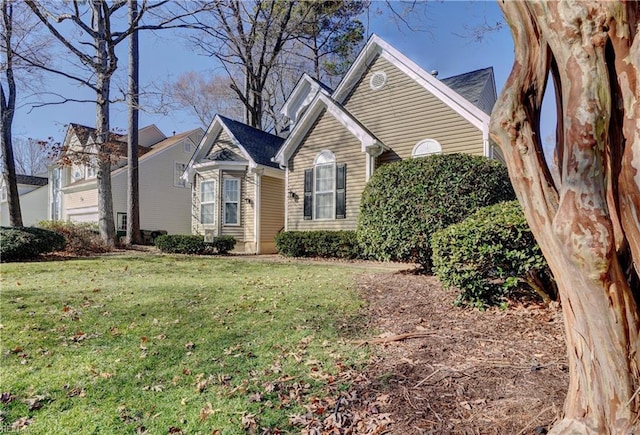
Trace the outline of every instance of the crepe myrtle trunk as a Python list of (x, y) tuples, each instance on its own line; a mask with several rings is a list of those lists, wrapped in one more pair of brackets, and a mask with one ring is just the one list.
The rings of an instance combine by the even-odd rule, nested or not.
[[(503, 151), (511, 179), (532, 230), (557, 280), (564, 317), (570, 378), (563, 417), (549, 432), (559, 434), (640, 434), (639, 272), (640, 256), (640, 43), (639, 29), (640, 7), (638, 2), (603, 1), (551, 1), (499, 2), (514, 38), (515, 60), (512, 71), (492, 113), (491, 134)], [(555, 86), (558, 124), (554, 159), (557, 170), (555, 180), (545, 159), (540, 138), (540, 118), (543, 95), (550, 72)]]

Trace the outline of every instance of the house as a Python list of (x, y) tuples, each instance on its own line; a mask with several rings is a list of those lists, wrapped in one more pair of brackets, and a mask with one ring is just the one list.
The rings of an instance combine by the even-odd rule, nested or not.
[[(32, 226), (43, 220), (47, 220), (48, 202), (48, 177), (16, 174), (16, 178), (19, 197), (22, 220), (24, 226)], [(8, 191), (4, 177), (0, 181), (0, 226), (6, 226), (10, 225), (9, 211), (7, 200)]]
[(220, 115), (216, 115), (188, 165), (183, 178), (191, 183), (193, 195), (192, 208), (192, 234), (201, 234), (207, 239), (217, 236), (230, 235), (237, 240), (235, 252), (256, 253), (275, 253), (275, 235), (284, 228), (285, 172), (271, 160), (283, 143), (283, 139)]
[(503, 160), (498, 150), (489, 140), (489, 117), (496, 95), (492, 67), (441, 80), (424, 70), (375, 34), (369, 40), (335, 90), (330, 90), (303, 76), (281, 111), (291, 120), (291, 132), (273, 160), (286, 170), (285, 229), (291, 231), (322, 230), (356, 230), (360, 199), (366, 183), (377, 167), (396, 160), (419, 157), (435, 153), (469, 153)]
[[(189, 234), (191, 225), (191, 195), (190, 188), (181, 177), (184, 170), (204, 133), (200, 128), (167, 137), (153, 124), (139, 130), (139, 194), (140, 228), (146, 230), (163, 230), (171, 234)], [(50, 172), (50, 197), (49, 218), (79, 222), (98, 222), (98, 195), (96, 171), (92, 163), (95, 152), (95, 129), (72, 123), (68, 128), (63, 146), (73, 151), (86, 153), (90, 157), (82, 162), (55, 165)], [(112, 166), (111, 176), (114, 217), (118, 234), (123, 236), (126, 231), (127, 203), (127, 164), (126, 153), (127, 147), (126, 136), (111, 133), (110, 145), (115, 156)]]

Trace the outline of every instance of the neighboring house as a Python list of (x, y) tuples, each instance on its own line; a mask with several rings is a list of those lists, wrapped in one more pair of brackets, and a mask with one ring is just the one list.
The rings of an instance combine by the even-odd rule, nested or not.
[(441, 80), (421, 68), (380, 38), (373, 35), (334, 92), (306, 76), (299, 82), (282, 110), (292, 123), (291, 132), (273, 160), (286, 169), (286, 230), (356, 230), (361, 195), (366, 183), (376, 168), (385, 163), (437, 153), (467, 153), (502, 159), (497, 148), (489, 140), (489, 115), (496, 98), (496, 93), (492, 67)]
[(217, 115), (213, 120), (187, 167), (184, 176), (192, 185), (193, 198), (192, 205), (192, 234), (202, 234), (206, 240), (216, 236), (231, 235), (237, 240), (235, 252), (256, 253), (275, 253), (275, 236), (284, 227), (285, 173), (271, 159), (283, 143), (283, 139), (222, 116)]
[[(48, 202), (48, 177), (17, 174), (16, 176), (22, 220), (24, 226), (32, 226), (43, 220), (47, 220)], [(7, 199), (8, 189), (5, 183), (4, 176), (0, 181), (0, 226), (10, 226), (10, 221)]]
[[(181, 177), (184, 170), (204, 133), (200, 128), (166, 137), (154, 124), (139, 130), (139, 194), (140, 228), (144, 230), (163, 230), (171, 234), (189, 234), (191, 226), (191, 198), (190, 187)], [(86, 164), (58, 165), (53, 167), (50, 173), (50, 197), (49, 218), (54, 219), (81, 222), (98, 222), (98, 194), (96, 172), (91, 157)], [(118, 156), (112, 164), (111, 177), (114, 217), (118, 234), (122, 235), (126, 232), (127, 202), (127, 175), (128, 171), (126, 153), (127, 147), (126, 136), (111, 133), (112, 153)], [(95, 153), (95, 129), (75, 124), (70, 124), (63, 144), (74, 152), (84, 152), (90, 156)]]

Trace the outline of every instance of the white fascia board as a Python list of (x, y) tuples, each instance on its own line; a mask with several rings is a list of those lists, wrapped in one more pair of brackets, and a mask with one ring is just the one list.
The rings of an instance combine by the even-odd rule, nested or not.
[(339, 103), (343, 102), (360, 79), (376, 55), (383, 57), (459, 114), (482, 132), (488, 131), (489, 116), (436, 78), (431, 75), (384, 40), (373, 34), (333, 94), (333, 99)]
[(389, 49), (382, 50), (381, 56), (393, 64), (417, 83), (444, 103), (464, 118), (481, 131), (484, 131), (484, 125), (488, 125), (490, 116), (488, 115), (433, 76), (425, 71), (401, 53), (389, 45)]
[(257, 167), (257, 165), (250, 155), (228, 128), (224, 123), (223, 121), (222, 123), (222, 127), (232, 140), (232, 141), (238, 148), (249, 163), (249, 168), (253, 168)]
[(232, 161), (226, 161), (222, 162), (216, 161), (209, 161), (196, 164), (193, 167), (194, 172), (199, 172), (205, 170), (211, 169), (234, 170), (246, 170), (248, 167), (248, 162)]
[(286, 166), (290, 157), (300, 144), (300, 142), (305, 136), (324, 108), (331, 115), (360, 141), (362, 146), (362, 152), (366, 152), (369, 147), (377, 146), (388, 149), (358, 123), (354, 119), (351, 115), (334, 102), (330, 97), (320, 92), (314, 99), (309, 108), (275, 156), (274, 161), (278, 163), (282, 166)]
[(210, 124), (187, 165), (181, 178), (189, 183), (194, 174), (194, 168), (198, 161), (200, 161), (210, 150), (213, 144), (213, 140), (217, 137), (222, 129), (222, 123), (218, 115), (216, 115)]
[(335, 101), (342, 103), (347, 96), (360, 79), (375, 56), (382, 52), (382, 47), (381, 43), (387, 44), (380, 38), (377, 35), (373, 34), (360, 52), (335, 90), (332, 96)]

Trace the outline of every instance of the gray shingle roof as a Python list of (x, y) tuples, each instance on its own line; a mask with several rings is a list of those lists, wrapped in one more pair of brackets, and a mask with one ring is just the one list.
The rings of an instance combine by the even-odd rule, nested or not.
[(16, 178), (17, 184), (31, 185), (36, 186), (43, 186), (48, 184), (48, 178), (21, 174), (16, 174)]
[(466, 73), (443, 79), (441, 81), (463, 97), (472, 103), (477, 107), (480, 107), (480, 97), (488, 81), (490, 81), (493, 75), (493, 68), (491, 67), (486, 68)]
[(280, 147), (284, 141), (284, 139), (249, 126), (245, 124), (219, 115), (221, 120), (246, 151), (257, 164), (278, 168), (278, 164), (271, 161), (271, 158), (275, 156)]

